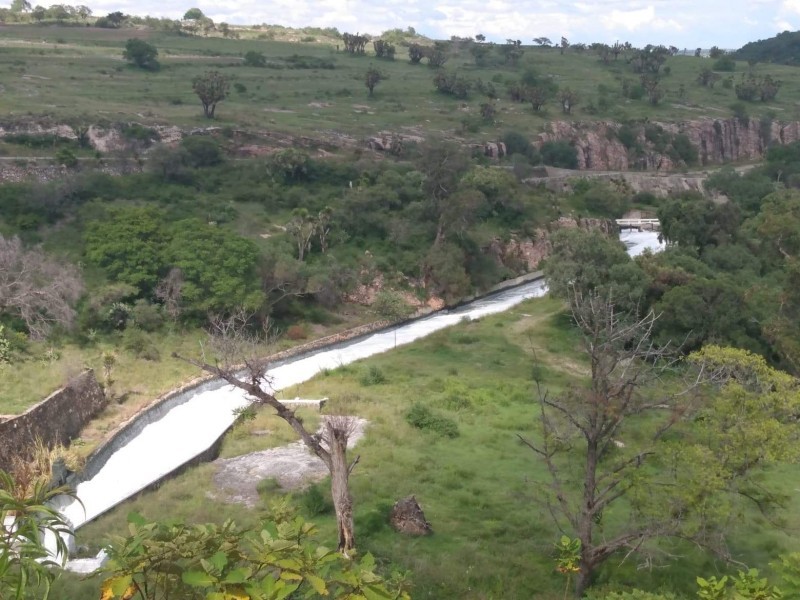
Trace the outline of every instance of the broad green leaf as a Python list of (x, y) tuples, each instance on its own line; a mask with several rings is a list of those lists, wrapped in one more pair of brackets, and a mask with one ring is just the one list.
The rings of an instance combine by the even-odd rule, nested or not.
[(217, 582), (216, 578), (205, 572), (201, 571), (187, 571), (182, 574), (182, 581), (188, 585), (198, 587), (209, 587)]

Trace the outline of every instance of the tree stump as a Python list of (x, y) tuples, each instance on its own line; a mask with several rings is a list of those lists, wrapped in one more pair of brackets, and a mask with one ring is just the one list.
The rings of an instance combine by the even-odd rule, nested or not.
[(409, 496), (396, 502), (391, 511), (390, 516), (390, 523), (395, 530), (401, 533), (417, 536), (427, 535), (432, 533), (432, 529), (431, 524), (427, 521), (421, 508), (414, 496)]

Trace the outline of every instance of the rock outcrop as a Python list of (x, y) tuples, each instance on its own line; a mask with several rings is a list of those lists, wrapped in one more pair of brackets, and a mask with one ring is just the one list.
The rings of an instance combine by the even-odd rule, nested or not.
[(645, 127), (660, 128), (668, 137), (683, 134), (697, 151), (698, 163), (703, 166), (738, 161), (750, 161), (762, 159), (768, 148), (775, 144), (784, 145), (800, 140), (800, 122), (783, 122), (767, 120), (729, 118), (725, 119), (704, 118), (695, 120), (673, 123), (651, 122), (629, 126), (636, 139), (627, 139), (627, 147), (620, 139), (619, 132), (624, 125), (610, 121), (576, 122), (555, 121), (548, 124), (546, 131), (538, 135), (534, 142), (539, 148), (547, 141), (568, 141), (577, 149), (578, 169), (601, 171), (626, 171), (632, 169), (655, 171), (667, 171), (682, 168), (686, 166), (675, 153), (645, 134)]

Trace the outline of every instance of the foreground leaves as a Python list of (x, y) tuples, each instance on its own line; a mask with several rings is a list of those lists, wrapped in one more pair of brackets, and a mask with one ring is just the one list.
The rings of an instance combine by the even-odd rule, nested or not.
[(180, 522), (147, 522), (138, 514), (129, 514), (129, 536), (114, 539), (108, 549), (110, 559), (103, 571), (106, 577), (102, 585), (101, 600), (160, 600), (164, 599), (247, 600), (274, 600), (321, 597), (346, 600), (405, 600), (410, 598), (399, 578), (386, 579), (375, 572), (375, 560), (368, 554), (356, 560), (314, 543), (315, 526), (283, 509), (275, 521), (266, 521), (256, 530), (241, 530), (230, 520), (221, 525), (211, 524), (188, 525)]

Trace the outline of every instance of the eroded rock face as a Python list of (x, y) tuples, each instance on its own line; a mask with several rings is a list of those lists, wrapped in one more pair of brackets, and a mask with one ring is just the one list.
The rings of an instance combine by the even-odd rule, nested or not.
[[(772, 144), (787, 144), (800, 140), (800, 123), (731, 118), (723, 119), (705, 118), (675, 123), (650, 122), (670, 134), (685, 134), (698, 153), (698, 161), (701, 166), (721, 164), (733, 161), (760, 160)], [(608, 121), (582, 122), (555, 121), (550, 123), (546, 131), (538, 135), (534, 142), (539, 147), (547, 141), (568, 141), (576, 147), (579, 169), (601, 171), (624, 171), (632, 169), (663, 171), (678, 169), (685, 166), (682, 162), (655, 148), (653, 143), (645, 138), (643, 127), (639, 127), (635, 144), (642, 149), (641, 153), (630, 150), (616, 136), (622, 124)]]
[(431, 524), (427, 521), (421, 508), (414, 496), (409, 496), (396, 502), (391, 511), (390, 516), (390, 523), (395, 531), (409, 535), (418, 536), (428, 535), (433, 532)]

